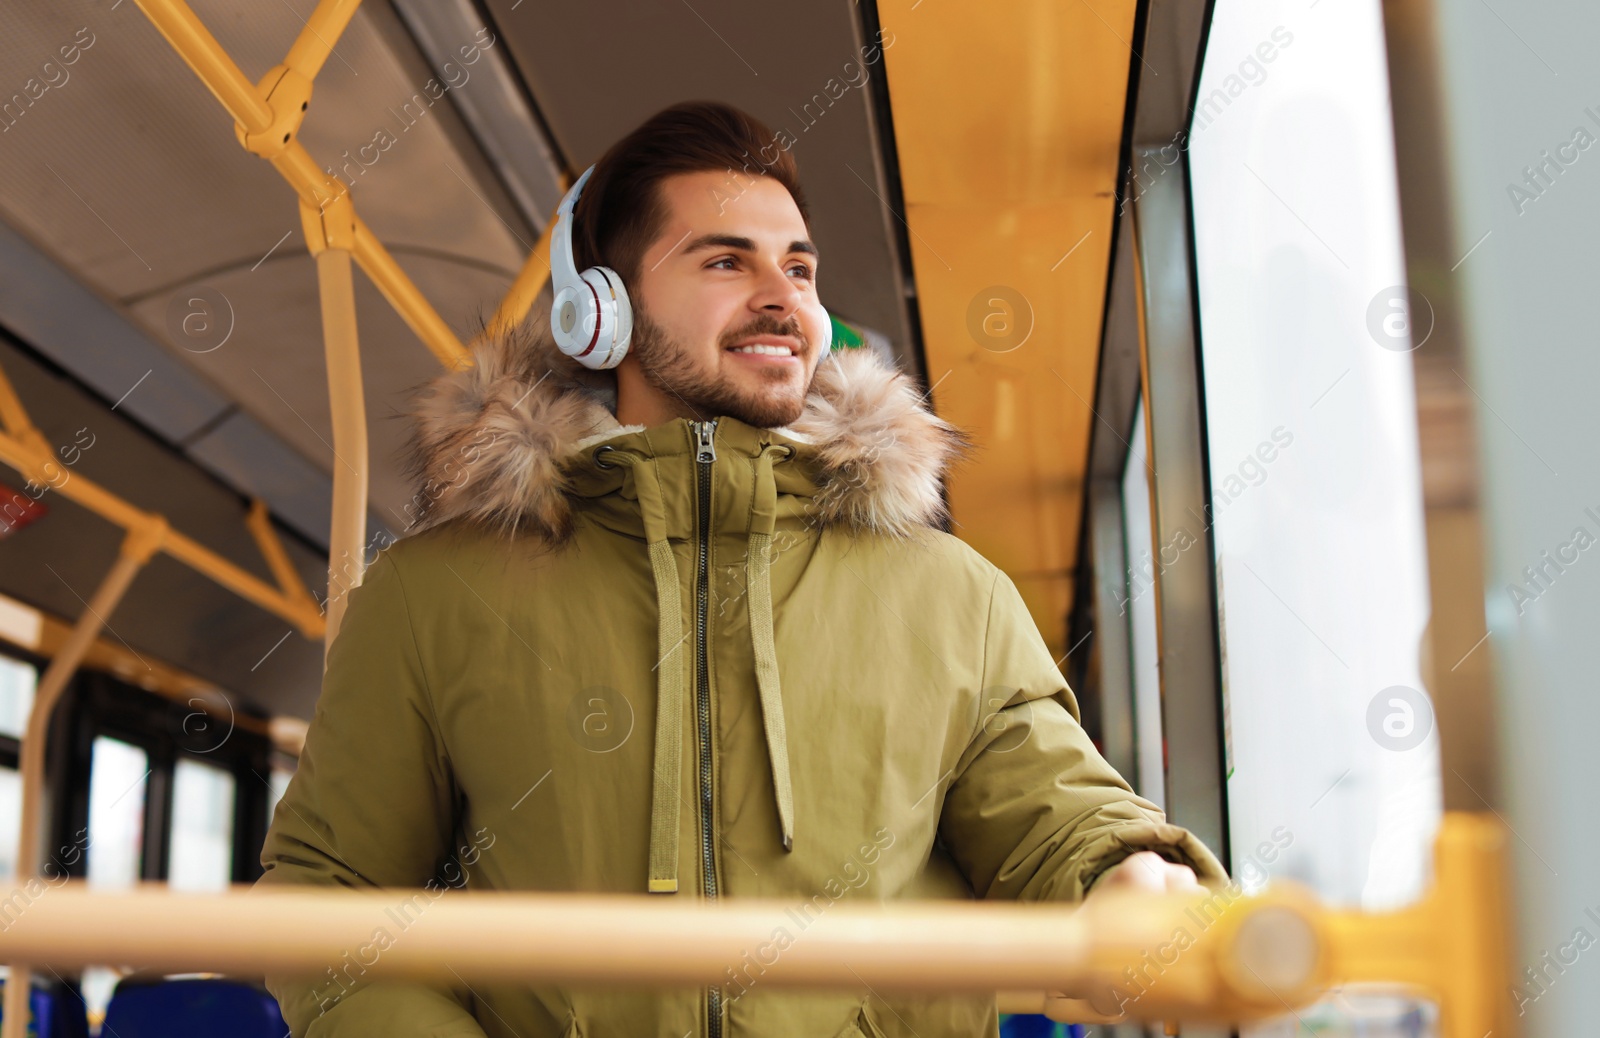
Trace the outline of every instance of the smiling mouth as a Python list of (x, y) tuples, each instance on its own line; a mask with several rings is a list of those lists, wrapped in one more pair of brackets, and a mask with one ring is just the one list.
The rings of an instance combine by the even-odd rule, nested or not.
[(730, 347), (729, 352), (752, 355), (782, 357), (791, 357), (795, 355), (794, 351), (790, 346), (777, 344), (757, 343)]

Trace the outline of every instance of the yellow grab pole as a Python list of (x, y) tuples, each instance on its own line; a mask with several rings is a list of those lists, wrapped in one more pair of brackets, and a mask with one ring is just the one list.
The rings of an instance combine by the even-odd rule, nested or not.
[(453, 370), (472, 367), (471, 357), (454, 333), (429, 303), (370, 229), (357, 216), (353, 254), (367, 275), (414, 332), (446, 368)]
[[(347, 195), (347, 187), (316, 163), (296, 136), (311, 97), (312, 78), (358, 5), (352, 0), (323, 0), (292, 48), (285, 63), (269, 71), (259, 84), (252, 84), (183, 0), (136, 0), (145, 13), (234, 118), (240, 144), (273, 164), (303, 202), (320, 209)], [(358, 219), (353, 255), (393, 307), (447, 368), (470, 367), (470, 358), (461, 343), (380, 242)]]
[(32, 423), (31, 419), (16, 393), (4, 371), (0, 369), (0, 425), (6, 432), (36, 448), (48, 453), (48, 446)]
[(555, 222), (552, 218), (527, 258), (504, 298), (497, 308), (487, 327), (487, 334), (493, 337), (509, 332), (525, 319), (535, 300), (550, 278), (549, 248)]
[(321, 0), (306, 23), (286, 57), (285, 64), (309, 80), (314, 79), (359, 6), (360, 0)]
[(226, 53), (187, 4), (179, 0), (137, 0), (139, 7), (223, 105), (238, 124), (251, 133), (264, 131), (273, 121), (273, 111), (255, 87)]
[(355, 213), (347, 195), (320, 209), (301, 202), (301, 216), (307, 242), (317, 264), (335, 458), (333, 470), (333, 509), (330, 538), (326, 614), (325, 655), (337, 635), (348, 592), (360, 584), (364, 572), (369, 475), (367, 429), (351, 260), (358, 233)]
[(271, 523), (270, 514), (266, 505), (261, 499), (257, 498), (252, 501), (246, 523), (281, 590), (286, 596), (295, 601), (307, 601), (310, 596), (299, 574), (295, 569)]
[[(291, 623), (309, 638), (322, 637), (323, 620), (315, 601), (294, 599), (184, 535), (173, 530), (163, 541), (162, 550), (237, 595)], [(111, 522), (129, 531), (161, 519), (159, 515), (143, 511), (83, 476), (63, 471), (63, 481), (50, 483), (52, 491), (85, 507)], [(53, 460), (9, 435), (0, 434), (0, 462), (26, 474), (37, 471)]]
[[(232, 971), (321, 977), (358, 953), (379, 982), (410, 978), (585, 986), (678, 987), (718, 984), (979, 995), (1020, 986), (1088, 995), (1125, 983), (1124, 972), (1142, 968), (1153, 949), (1171, 948), (1174, 929), (1197, 929), (1190, 916), (1203, 902), (1194, 896), (1109, 894), (1083, 906), (936, 900), (879, 904), (848, 899), (824, 908), (804, 902), (733, 899), (717, 902), (626, 895), (454, 892), (398, 889), (357, 892), (271, 887), (230, 894), (178, 894), (159, 889), (97, 894), (67, 882), (36, 899), (0, 932), (0, 958), (23, 958), (65, 969), (107, 960), (165, 972)], [(1267, 896), (1242, 900), (1165, 966), (1160, 981), (1127, 1007), (1134, 1018), (1228, 1021), (1259, 1019), (1307, 1004), (1326, 988), (1315, 906), (1300, 898)]]
[[(165, 520), (157, 517), (142, 525), (130, 528), (120, 547), (119, 556), (91, 598), (68, 638), (52, 659), (38, 687), (20, 750), (21, 814), (16, 882), (27, 900), (30, 889), (38, 889), (43, 866), (42, 855), (46, 744), (53, 711), (65, 688), (138, 572), (159, 548), (169, 532)], [(30, 961), (12, 961), (5, 990), (2, 1038), (24, 1038), (29, 1024)]]

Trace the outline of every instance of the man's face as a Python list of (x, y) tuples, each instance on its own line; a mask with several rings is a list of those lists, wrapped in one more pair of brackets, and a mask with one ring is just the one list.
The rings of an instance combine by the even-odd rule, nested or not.
[(732, 178), (725, 172), (703, 172), (666, 177), (658, 186), (667, 214), (661, 234), (644, 253), (638, 278), (629, 287), (636, 315), (630, 352), (618, 370), (620, 395), (633, 397), (630, 408), (648, 424), (676, 416), (703, 419), (724, 414), (754, 426), (770, 428), (789, 424), (799, 417), (826, 337), (827, 317), (816, 296), (817, 255), (797, 206), (783, 185), (766, 176)]

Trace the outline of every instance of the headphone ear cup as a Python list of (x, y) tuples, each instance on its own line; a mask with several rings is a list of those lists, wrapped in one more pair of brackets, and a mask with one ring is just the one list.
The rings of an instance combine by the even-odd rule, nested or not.
[(620, 276), (610, 267), (596, 266), (584, 272), (584, 279), (595, 288), (609, 322), (601, 330), (603, 342), (598, 345), (606, 348), (605, 355), (597, 359), (593, 366), (600, 370), (616, 367), (626, 355), (630, 345), (633, 326), (633, 317), (630, 297)]
[(565, 285), (558, 290), (552, 302), (551, 317), (551, 329), (557, 344), (563, 353), (580, 359), (597, 347), (596, 333), (599, 320), (598, 299), (592, 287), (581, 279), (577, 283)]
[(631, 307), (626, 290), (615, 271), (597, 266), (582, 271), (577, 284), (562, 289), (553, 304), (552, 324), (560, 349), (586, 367), (598, 370), (616, 366), (626, 353), (632, 329)]

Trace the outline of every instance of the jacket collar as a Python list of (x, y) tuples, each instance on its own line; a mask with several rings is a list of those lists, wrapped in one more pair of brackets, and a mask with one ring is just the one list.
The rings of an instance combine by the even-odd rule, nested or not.
[[(559, 352), (537, 316), (510, 333), (484, 336), (473, 348), (474, 366), (438, 375), (414, 390), (405, 412), (411, 423), (405, 466), (416, 484), (409, 532), (419, 532), (456, 518), (508, 533), (527, 532), (557, 543), (571, 531), (572, 504), (596, 446), (643, 430), (615, 420), (615, 374), (587, 370)], [(946, 520), (941, 484), (947, 468), (968, 446), (962, 433), (929, 411), (911, 379), (868, 348), (842, 349), (822, 361), (799, 420), (773, 432), (794, 446), (807, 486), (787, 481), (786, 492), (809, 491), (808, 518), (814, 524), (905, 537)]]

